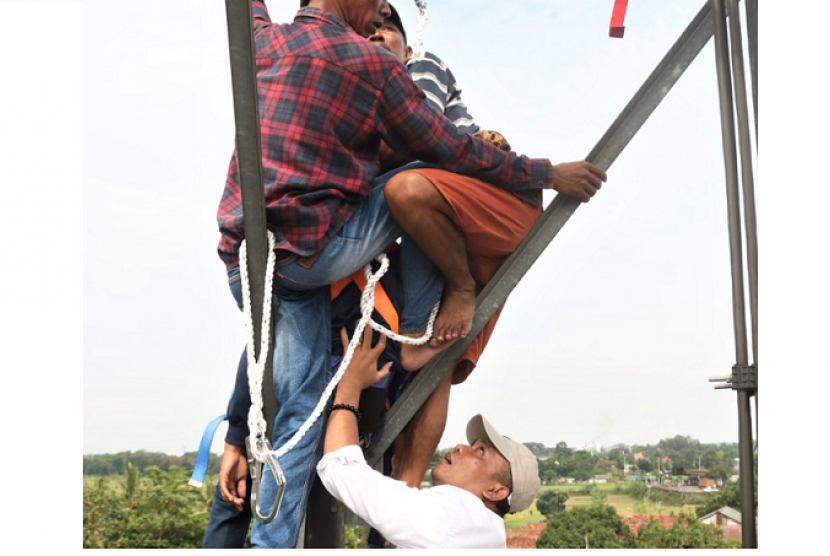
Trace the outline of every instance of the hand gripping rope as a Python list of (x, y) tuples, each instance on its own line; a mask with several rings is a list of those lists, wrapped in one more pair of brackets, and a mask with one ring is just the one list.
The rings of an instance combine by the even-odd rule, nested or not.
[[(266, 280), (263, 305), (259, 358), (255, 357), (253, 320), (250, 305), (250, 292), (247, 271), (247, 251), (244, 239), (240, 248), (240, 269), (243, 297), (243, 307), (247, 337), (248, 379), (252, 403), (248, 418), (250, 435), (246, 440), (249, 468), (252, 480), (251, 504), (254, 515), (260, 523), (268, 523), (276, 517), (284, 494), (286, 480), (278, 461), (299, 442), (323, 412), (326, 404), (349, 364), (366, 325), (396, 341), (412, 345), (423, 345), (432, 337), (434, 321), (441, 302), (436, 304), (430, 314), (425, 334), (419, 338), (411, 338), (397, 334), (374, 321), (371, 316), (374, 309), (375, 289), (377, 283), (388, 270), (389, 260), (385, 254), (380, 254), (376, 259), (381, 265), (377, 272), (373, 273), (370, 264), (363, 269), (367, 282), (360, 300), (361, 316), (335, 375), (327, 387), (312, 414), (288, 442), (277, 450), (273, 450), (266, 433), (266, 424), (263, 414), (263, 399), (262, 392), (265, 360), (270, 348), (270, 330), (273, 277), (275, 267), (274, 234), (268, 230), (269, 253), (266, 268)], [(258, 495), (263, 471), (266, 463), (271, 470), (278, 488), (277, 495), (271, 513), (266, 516), (260, 510)]]

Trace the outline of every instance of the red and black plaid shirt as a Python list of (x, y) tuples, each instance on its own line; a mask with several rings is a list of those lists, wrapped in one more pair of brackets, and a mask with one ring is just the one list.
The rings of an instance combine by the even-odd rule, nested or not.
[[(540, 206), (542, 188), (552, 187), (551, 162), (504, 152), (486, 141), (461, 132), (430, 104), (412, 81), (406, 69), (394, 56), (361, 37), (336, 16), (315, 8), (301, 8), (291, 24), (273, 25), (263, 2), (254, 0), (253, 7), (263, 171), (267, 221), (277, 240), (277, 247), (303, 256), (317, 253), (353, 214), (355, 208), (367, 194), (379, 170), (379, 146), (381, 137), (393, 148), (460, 174), (468, 174), (515, 192), (522, 199)], [(244, 232), (237, 158), (234, 152), (218, 213), (220, 232), (219, 255), (229, 268), (238, 264), (238, 251)]]

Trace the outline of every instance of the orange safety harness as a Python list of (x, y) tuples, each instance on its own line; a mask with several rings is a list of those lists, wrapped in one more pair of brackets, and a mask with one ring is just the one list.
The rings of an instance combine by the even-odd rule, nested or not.
[[(397, 334), (399, 331), (399, 316), (388, 294), (380, 282), (377, 282), (375, 289), (375, 303), (374, 307), (378, 312), (386, 321), (391, 331)], [(331, 285), (331, 299), (336, 298), (349, 284), (353, 282), (357, 285), (361, 292), (365, 289), (367, 282), (363, 269), (361, 269), (351, 275)]]

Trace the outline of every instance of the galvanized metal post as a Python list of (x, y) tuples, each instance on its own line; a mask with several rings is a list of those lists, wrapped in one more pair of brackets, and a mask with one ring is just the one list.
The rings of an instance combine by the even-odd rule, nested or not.
[[(267, 230), (261, 161), (260, 131), (257, 104), (257, 92), (251, 4), (248, 0), (226, 0), (226, 5), (236, 132), (236, 147), (242, 197), (250, 292), (251, 308), (254, 330), (255, 355), (259, 357), (261, 334), (270, 334), (272, 330), (262, 331), (261, 327), (268, 251)], [(269, 440), (272, 435), (272, 424), (277, 405), (273, 388), (263, 388), (264, 412)], [(272, 385), (271, 353), (266, 355), (264, 384)]]
[[(578, 200), (559, 195), (545, 210), (528, 235), (503, 265), (477, 299), (472, 328), (467, 338), (458, 342), (434, 358), (416, 377), (389, 412), (385, 429), (377, 443), (366, 453), (367, 461), (372, 465), (377, 464), (386, 450), (451, 368), (453, 364), (507, 297), (580, 205)], [(588, 156), (587, 160), (607, 170), (707, 43), (713, 34), (711, 5), (707, 2), (604, 135)]]
[[(267, 229), (261, 160), (261, 151), (256, 78), (255, 48), (253, 38), (251, 3), (247, 0), (226, 0), (236, 129), (236, 144), (243, 204), (244, 230), (248, 254), (251, 308), (255, 333), (255, 350), (258, 358), (261, 334), (271, 334), (272, 330), (260, 330), (261, 326), (268, 251)], [(305, 531), (305, 546), (310, 548), (327, 547), (343, 547), (345, 509), (316, 481), (312, 489)], [(273, 388), (263, 387), (264, 412), (269, 440), (273, 437), (273, 422), (278, 403)], [(263, 385), (273, 385), (272, 356), (270, 352), (266, 356)]]
[(345, 544), (345, 508), (343, 504), (332, 497), (315, 474), (314, 484), (312, 488), (308, 504), (309, 510), (306, 517), (304, 543), (303, 548), (311, 549), (324, 548), (343, 548)]
[[(738, 97), (736, 104), (738, 108), (738, 124), (741, 129), (742, 145), (748, 143), (748, 122), (742, 60), (741, 41), (737, 8), (737, 0), (730, 0), (729, 18), (732, 35), (732, 64), (730, 58), (724, 0), (712, 0), (715, 17), (716, 68), (718, 77), (726, 180), (728, 220), (732, 276), (733, 314), (736, 354), (736, 364), (733, 370), (733, 381), (737, 375), (739, 384), (733, 384), (738, 396), (740, 479), (742, 514), (742, 539), (744, 548), (757, 548), (755, 524), (754, 491), (754, 466), (751, 414), (749, 397), (757, 391), (745, 386), (741, 378), (743, 370), (749, 369), (743, 283), (743, 259), (737, 160), (734, 125), (732, 79), (734, 75)], [(753, 323), (753, 354), (757, 357), (757, 247), (755, 240), (754, 196), (750, 193), (749, 198), (743, 200), (750, 205), (746, 211), (748, 232), (752, 237), (752, 241), (748, 241), (748, 248), (755, 253), (749, 266), (751, 275), (750, 282)], [(752, 162), (748, 147), (743, 147), (741, 162), (745, 197), (748, 188), (752, 190), (751, 169)], [(733, 65), (740, 66), (735, 74)]]
[(757, 64), (758, 56), (758, 11), (757, 0), (746, 0), (747, 24), (747, 29), (752, 89), (756, 144), (757, 146), (758, 112), (758, 68)]
[(729, 23), (733, 81), (735, 93), (735, 104), (737, 111), (737, 121), (740, 152), (740, 162), (744, 215), (744, 224), (746, 235), (747, 263), (750, 309), (753, 362), (757, 364), (758, 352), (757, 348), (758, 338), (758, 259), (757, 230), (754, 189), (752, 146), (750, 137), (748, 104), (744, 66), (743, 45), (738, 0), (728, 0), (727, 10)]

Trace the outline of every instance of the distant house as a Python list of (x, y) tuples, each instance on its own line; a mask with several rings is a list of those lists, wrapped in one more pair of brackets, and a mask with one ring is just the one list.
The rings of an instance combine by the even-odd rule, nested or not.
[(692, 475), (700, 477), (700, 476), (704, 476), (708, 473), (708, 469), (684, 469), (684, 474), (688, 475)]
[[(736, 541), (740, 543), (742, 540), (742, 516), (741, 512), (730, 507), (725, 506), (700, 518), (700, 522), (718, 526), (723, 532), (725, 540)], [(757, 515), (755, 519), (756, 531), (756, 540), (758, 533), (758, 519)]]
[(590, 482), (598, 484), (606, 483), (612, 479), (612, 475), (608, 474), (601, 474), (599, 475), (595, 475), (593, 479)]
[(742, 521), (742, 516), (741, 512), (728, 506), (724, 506), (700, 518), (699, 521), (703, 523), (718, 525), (741, 525)]
[(645, 458), (643, 453), (642, 452), (638, 452), (632, 455), (636, 460), (644, 459), (648, 459), (649, 458)]
[[(714, 481), (705, 479), (702, 477), (709, 471), (705, 469), (684, 469), (683, 486), (714, 486)], [(711, 484), (702, 485), (701, 481), (711, 481)]]

